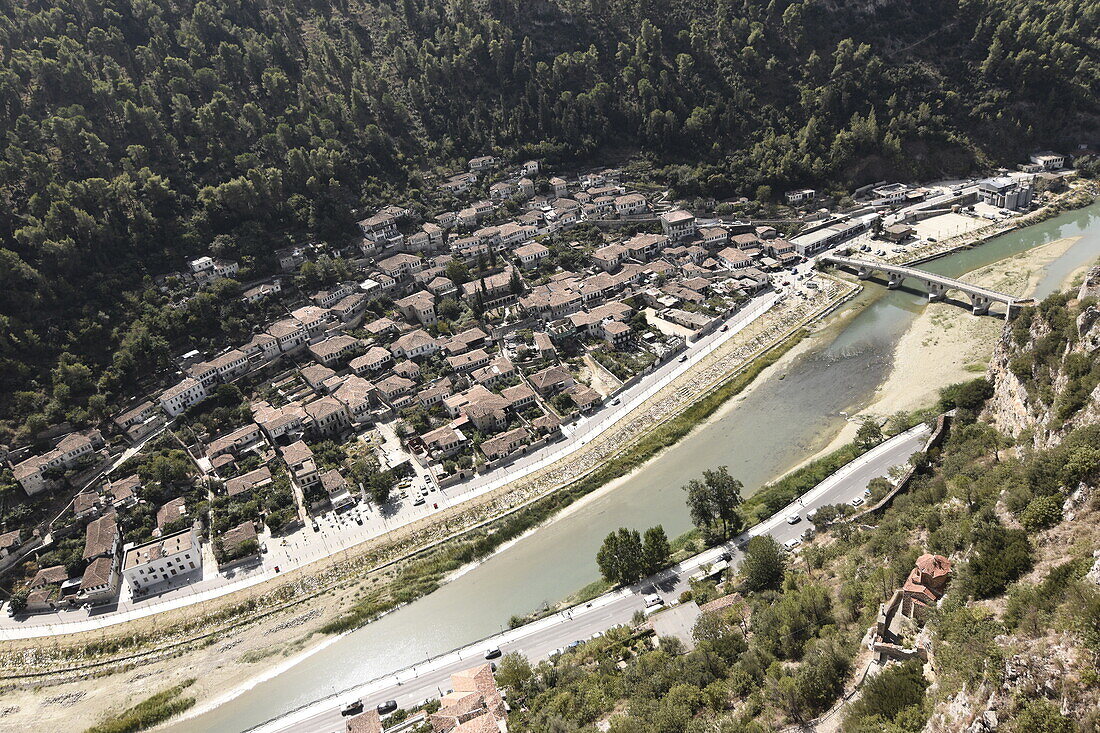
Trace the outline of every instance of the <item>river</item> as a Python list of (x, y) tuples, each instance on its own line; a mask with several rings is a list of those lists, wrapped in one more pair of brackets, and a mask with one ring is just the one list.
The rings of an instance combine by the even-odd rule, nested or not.
[[(843, 426), (846, 414), (861, 410), (888, 374), (895, 345), (926, 301), (922, 295), (870, 285), (860, 297), (866, 307), (821, 333), (812, 346), (781, 370), (774, 370), (734, 406), (657, 458), (613, 490), (589, 500), (582, 511), (568, 513), (519, 541), (433, 593), (341, 639), (284, 672), (211, 711), (172, 726), (172, 730), (219, 733), (245, 730), (301, 705), (502, 630), (511, 617), (560, 600), (599, 577), (594, 557), (605, 534), (623, 525), (642, 529), (659, 523), (674, 537), (691, 526), (680, 486), (705, 469), (725, 464), (751, 491), (825, 447)], [(1100, 256), (1100, 202), (921, 266), (925, 269), (953, 277), (1058, 238), (1081, 235), (1081, 241), (1048, 266), (1037, 292), (1040, 298), (1054, 291), (1069, 273)]]

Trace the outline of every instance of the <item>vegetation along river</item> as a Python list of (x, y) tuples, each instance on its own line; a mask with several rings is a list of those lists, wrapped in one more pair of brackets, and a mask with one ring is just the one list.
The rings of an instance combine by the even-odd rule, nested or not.
[[(904, 291), (886, 291), (873, 283), (861, 297), (868, 304), (857, 314), (822, 332), (815, 342), (781, 370), (773, 370), (737, 404), (677, 444), (613, 490), (588, 499), (582, 511), (569, 512), (521, 540), (426, 597), (344, 637), (291, 668), (213, 710), (175, 725), (174, 729), (193, 731), (242, 731), (313, 700), (471, 642), (505, 628), (510, 617), (562, 599), (599, 577), (594, 557), (605, 534), (623, 525), (640, 529), (661, 523), (671, 538), (690, 528), (681, 485), (707, 468), (723, 465), (744, 482), (748, 493), (826, 446), (846, 422), (844, 415), (860, 410), (888, 375), (895, 345), (926, 301), (922, 295)], [(1054, 291), (1069, 273), (1100, 256), (1100, 202), (921, 266), (954, 277), (1057, 238), (1081, 236), (1075, 245), (1047, 267), (1037, 293), (1040, 298)]]

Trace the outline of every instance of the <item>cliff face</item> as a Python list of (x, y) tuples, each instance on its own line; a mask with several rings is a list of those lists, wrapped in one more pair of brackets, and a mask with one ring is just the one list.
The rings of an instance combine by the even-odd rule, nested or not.
[(1076, 426), (1100, 422), (1100, 305), (1100, 267), (1093, 267), (1077, 293), (1052, 296), (1036, 307), (1027, 309), (1003, 332), (990, 365), (988, 376), (994, 387), (994, 393), (986, 408), (987, 417), (998, 430), (1015, 438), (1030, 431), (1035, 448), (1048, 447), (1057, 443), (1062, 435)]

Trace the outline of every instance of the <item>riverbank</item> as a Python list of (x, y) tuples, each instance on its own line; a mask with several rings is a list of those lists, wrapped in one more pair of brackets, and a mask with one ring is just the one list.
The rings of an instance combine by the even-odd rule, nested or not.
[[(913, 411), (933, 406), (942, 387), (983, 375), (1005, 321), (996, 317), (972, 315), (968, 303), (949, 301), (928, 303), (896, 345), (889, 375), (869, 403), (857, 413), (831, 442), (826, 452), (852, 441), (862, 417), (871, 417), (883, 421), (896, 413)], [(1024, 298), (1034, 293), (1047, 267), (1076, 244), (1081, 237), (1067, 237), (1047, 243), (963, 275), (960, 280)]]
[[(283, 585), (227, 606), (212, 603), (188, 610), (192, 618), (182, 624), (179, 615), (150, 619), (75, 638), (55, 637), (49, 646), (34, 642), (5, 644), (4, 671), (31, 675), (18, 682), (9, 675), (0, 717), (0, 731), (44, 724), (79, 728), (93, 723), (106, 712), (127, 709), (160, 689), (193, 677), (198, 680), (189, 691), (199, 702), (194, 711), (205, 709), (214, 700), (227, 700), (226, 690), (243, 691), (319, 645), (314, 635), (323, 629), (351, 628), (396, 605), (433, 590), (445, 577), (449, 565), (463, 566), (533, 526), (542, 518), (513, 514), (514, 520), (489, 526), (450, 543), (444, 564), (437, 553), (394, 564), (392, 557), (430, 535), (424, 534), (384, 548), (373, 547), (331, 559), (328, 567), (311, 567), (289, 575)], [(671, 422), (708, 393), (719, 404), (728, 397), (712, 390), (734, 377), (749, 384), (768, 363), (764, 354), (856, 289), (849, 284), (831, 279), (816, 298), (788, 300), (704, 358), (689, 374), (674, 381), (641, 409), (583, 449), (584, 465), (571, 467), (576, 472), (544, 471), (511, 493), (498, 492), (480, 507), (483, 514), (455, 517), (442, 530), (453, 534), (460, 522), (517, 510), (546, 495), (548, 516), (598, 486), (611, 464), (626, 472), (690, 430), (690, 424), (675, 430)], [(556, 481), (578, 482), (587, 475), (584, 485), (566, 495), (556, 490)], [(647, 436), (658, 441), (648, 454), (635, 448)], [(174, 645), (147, 646), (157, 639), (157, 627)], [(51, 684), (48, 694), (34, 687), (47, 678)], [(687, 412), (689, 424), (700, 417)]]

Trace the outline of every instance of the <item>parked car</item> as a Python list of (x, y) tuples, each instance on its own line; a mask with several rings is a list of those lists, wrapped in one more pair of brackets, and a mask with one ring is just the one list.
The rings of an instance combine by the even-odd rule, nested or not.
[(853, 507), (858, 507), (862, 505), (864, 501), (863, 497), (857, 497), (850, 502)]
[(645, 606), (646, 608), (654, 607), (659, 605), (663, 605), (663, 600), (658, 594), (652, 593), (654, 594), (648, 594), (644, 596)]
[(378, 705), (376, 709), (380, 716), (393, 712), (398, 708), (396, 700), (388, 700)]
[(498, 648), (493, 648), (488, 650), (485, 654), (485, 659), (489, 660), (498, 658), (502, 656), (502, 651)]
[(355, 700), (348, 703), (341, 709), (341, 716), (349, 716), (356, 715), (363, 712), (364, 706), (362, 700)]
[(791, 551), (800, 544), (801, 540), (797, 539), (792, 539), (784, 542), (783, 545), (786, 550)]
[(679, 357), (678, 361), (682, 363), (682, 362), (686, 362), (688, 358), (688, 354), (684, 354)]
[(793, 525), (799, 523), (801, 520), (801, 516), (797, 514), (788, 516), (786, 520), (788, 524)]
[(413, 503), (414, 506), (420, 506), (425, 504), (426, 503), (426, 499), (422, 496), (418, 496), (416, 500)]

